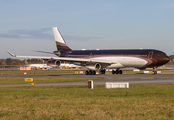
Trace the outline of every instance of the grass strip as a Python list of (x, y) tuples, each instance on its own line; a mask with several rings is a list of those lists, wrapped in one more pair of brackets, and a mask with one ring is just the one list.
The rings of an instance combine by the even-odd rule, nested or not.
[(66, 119), (83, 120), (81, 119), (89, 120), (93, 119), (97, 120), (106, 119), (139, 119), (143, 120), (152, 119), (174, 119), (174, 84), (140, 84), (132, 85), (131, 83), (130, 88), (126, 89), (105, 89), (103, 85), (95, 85), (93, 90), (87, 88), (87, 86), (47, 86), (43, 87), (39, 86), (17, 87), (0, 87), (0, 104), (1, 102), (0, 111), (0, 119), (17, 119), (21, 120), (26, 119), (34, 119), (32, 120), (41, 119)]

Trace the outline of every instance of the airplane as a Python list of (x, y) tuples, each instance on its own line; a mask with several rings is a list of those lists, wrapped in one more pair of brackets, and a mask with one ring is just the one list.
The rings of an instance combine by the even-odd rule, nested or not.
[[(56, 68), (57, 66), (58, 65), (53, 64), (55, 65), (51, 65), (44, 63), (44, 62), (43, 60), (43, 64), (30, 64), (26, 61), (25, 60), (25, 65), (23, 65), (29, 67), (33, 68), (37, 70), (42, 69), (42, 70), (47, 69), (47, 70), (52, 68)], [(67, 63), (63, 62), (65, 63), (61, 63), (59, 66), (61, 68), (69, 69), (70, 68), (79, 68), (80, 66), (72, 64)]]
[(45, 65), (43, 60), (43, 64), (29, 64), (25, 59), (25, 64), (23, 66), (29, 67), (33, 68), (37, 70), (40, 69), (44, 69), (42, 70), (46, 69), (50, 69), (51, 67), (46, 64)]
[(61, 34), (57, 28), (58, 27), (54, 27), (52, 28), (57, 48), (57, 50), (52, 52), (38, 51), (35, 52), (39, 52), (57, 55), (59, 57), (55, 57), (29, 56), (23, 56), (15, 55), (10, 52), (8, 52), (11, 56), (15, 57), (26, 58), (34, 58), (46, 60), (48, 65), (55, 65), (59, 66), (64, 61), (71, 63), (69, 64), (74, 64), (80, 66), (81, 66), (87, 69), (85, 73), (87, 75), (95, 75), (97, 70), (101, 73), (99, 74), (105, 74), (106, 69), (113, 69), (111, 74), (121, 74), (123, 73), (121, 69), (121, 68), (132, 67), (140, 69), (153, 68), (153, 74), (157, 74), (157, 67), (161, 66), (165, 64), (170, 60), (168, 56), (163, 52), (159, 50), (151, 49), (118, 49), (102, 50), (98, 49), (94, 50), (88, 50), (84, 49), (80, 50), (72, 50), (66, 43)]
[(79, 68), (78, 69), (82, 67), (74, 64), (64, 63), (66, 62), (62, 63), (58, 66), (61, 68), (69, 69), (70, 68), (77, 68), (75, 69)]
[(40, 69), (44, 70), (45, 69), (49, 69), (53, 67), (51, 66), (46, 65), (48, 64), (26, 64), (25, 66), (33, 68), (37, 70)]

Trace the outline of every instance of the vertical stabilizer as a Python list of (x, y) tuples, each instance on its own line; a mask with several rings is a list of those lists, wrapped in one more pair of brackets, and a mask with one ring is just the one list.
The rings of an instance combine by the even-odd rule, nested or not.
[(53, 32), (56, 44), (58, 52), (59, 51), (61, 50), (62, 51), (71, 51), (71, 50), (66, 44), (58, 29), (56, 28), (58, 27), (53, 27), (52, 30), (53, 28)]

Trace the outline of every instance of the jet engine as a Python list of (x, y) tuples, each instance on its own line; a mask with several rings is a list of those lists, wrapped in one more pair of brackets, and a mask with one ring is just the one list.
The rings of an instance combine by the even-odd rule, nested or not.
[(56, 60), (50, 60), (48, 61), (47, 62), (48, 67), (49, 66), (56, 67), (60, 66), (61, 62), (62, 61)]
[(88, 69), (93, 70), (100, 70), (101, 68), (101, 64), (97, 63), (89, 63), (88, 65), (87, 63), (85, 67)]

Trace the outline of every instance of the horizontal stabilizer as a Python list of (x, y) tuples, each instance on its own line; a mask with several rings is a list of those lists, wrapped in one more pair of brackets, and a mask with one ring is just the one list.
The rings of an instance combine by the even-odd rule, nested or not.
[(36, 50), (32, 50), (32, 51), (37, 52), (50, 54), (56, 54), (52, 52), (40, 51)]
[(52, 54), (59, 56), (62, 54), (59, 52), (48, 52), (44, 51), (32, 50), (35, 52), (39, 52), (43, 53)]

